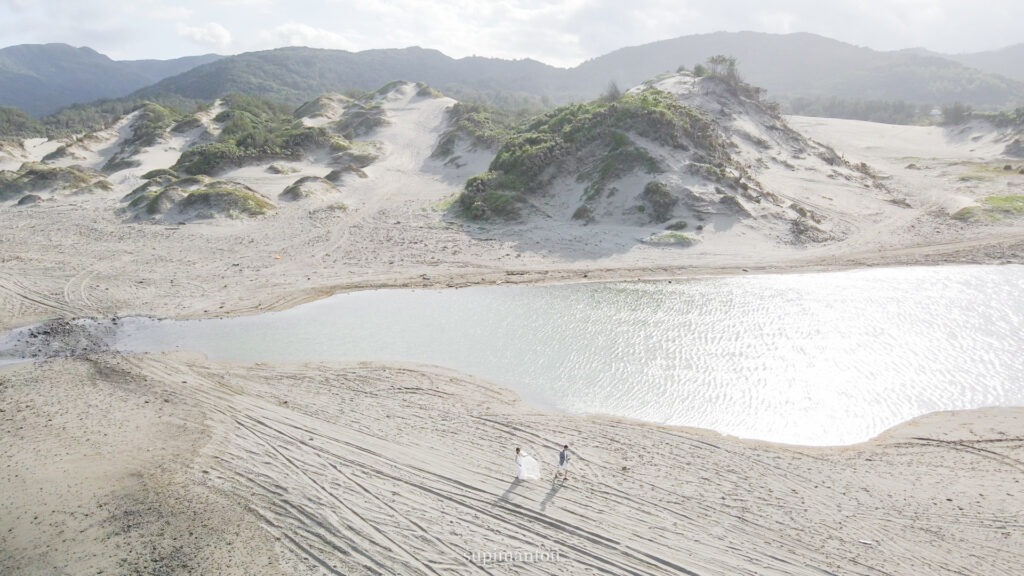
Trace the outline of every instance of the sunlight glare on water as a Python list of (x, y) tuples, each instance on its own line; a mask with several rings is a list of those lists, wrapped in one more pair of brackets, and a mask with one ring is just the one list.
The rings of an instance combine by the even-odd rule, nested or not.
[(522, 287), (478, 287), (454, 290), (383, 290), (344, 294), (287, 311), (246, 318), (181, 322), (124, 319), (118, 336), (119, 348), (136, 351), (196, 349), (218, 359), (253, 361), (400, 361), (445, 366), (509, 387), (533, 404), (578, 413), (612, 414), (655, 422), (708, 428), (738, 436), (798, 444), (829, 445), (861, 442), (896, 424), (931, 411), (998, 405), (1024, 405), (1024, 298), (1024, 266), (901, 268), (822, 273), (693, 279), (673, 282), (589, 284)]

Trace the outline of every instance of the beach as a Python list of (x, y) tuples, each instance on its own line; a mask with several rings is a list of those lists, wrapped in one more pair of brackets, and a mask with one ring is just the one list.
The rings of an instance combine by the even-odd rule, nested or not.
[[(1024, 474), (1024, 408), (992, 408), (921, 416), (861, 445), (828, 448), (777, 445), (728, 437), (712, 431), (545, 411), (525, 404), (509, 391), (439, 367), (371, 364), (226, 364), (192, 354), (122, 355), (100, 346), (0, 368), (0, 572), (7, 574), (471, 574), (1018, 574), (1024, 572)], [(999, 147), (990, 137), (953, 139), (940, 128), (892, 127), (844, 120), (792, 119), (795, 126), (845, 153), (850, 161), (870, 161), (907, 204), (836, 193), (815, 207), (849, 231), (843, 242), (791, 245), (766, 241), (767, 228), (756, 221), (706, 233), (701, 244), (684, 249), (643, 244), (635, 227), (538, 221), (523, 224), (473, 223), (451, 217), (448, 208), (475, 164), (446, 173), (428, 160), (444, 107), (434, 104), (395, 109), (396, 121), (378, 134), (384, 157), (333, 197), (309, 204), (281, 203), (274, 215), (248, 220), (130, 222), (117, 209), (142, 172), (168, 161), (179, 142), (123, 178), (114, 193), (56, 196), (33, 206), (0, 208), (0, 331), (55, 318), (146, 316), (181, 319), (245, 315), (284, 309), (340, 292), (387, 287), (427, 287), (670, 278), (925, 264), (1024, 263), (1024, 229), (1015, 221), (971, 225), (949, 216), (964, 205), (1021, 185), (1016, 172), (963, 180)], [(326, 171), (314, 160), (293, 163), (296, 172), (282, 179), (248, 167), (233, 175), (269, 195), (299, 176)], [(541, 481), (513, 483), (515, 447), (521, 447), (541, 462)], [(569, 481), (551, 484), (559, 448), (567, 442), (575, 455)], [(779, 184), (818, 197), (828, 182), (792, 180)]]
[[(530, 408), (508, 391), (438, 368), (365, 364), (284, 366), (219, 364), (194, 355), (98, 356), (5, 367), (0, 388), (4, 462), (0, 483), (7, 495), (2, 512), (3, 573), (95, 573), (348, 574), (372, 573), (859, 574), (934, 573), (1013, 574), (1022, 568), (1020, 476), (1024, 469), (1024, 411), (1008, 408), (930, 414), (890, 430), (869, 443), (839, 448), (797, 447), (741, 440), (705, 430), (661, 426), (607, 417), (561, 415)], [(517, 446), (541, 461), (541, 480), (515, 483), (513, 453)], [(552, 484), (558, 451), (567, 442), (573, 455), (570, 479)]]

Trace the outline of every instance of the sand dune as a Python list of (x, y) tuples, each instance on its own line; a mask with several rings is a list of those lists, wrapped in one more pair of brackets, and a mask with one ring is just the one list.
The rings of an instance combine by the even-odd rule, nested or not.
[[(1024, 455), (1020, 408), (931, 415), (899, 427), (868, 444), (838, 449), (797, 448), (745, 442), (703, 431), (547, 413), (525, 406), (507, 391), (434, 368), (399, 366), (238, 366), (176, 356), (124, 357), (103, 354), (0, 368), (0, 493), (13, 496), (0, 501), (0, 572), (5, 574), (122, 573), (293, 574), (429, 573), (764, 574), (1016, 574), (1024, 572), (1020, 486)], [(828, 216), (844, 239), (811, 246), (780, 242), (771, 222), (727, 221), (690, 249), (642, 243), (651, 231), (622, 222), (589, 227), (557, 220), (482, 225), (452, 218), (447, 209), (467, 177), (486, 169), (490, 152), (463, 148), (454, 164), (431, 157), (452, 102), (398, 84), (381, 102), (388, 123), (359, 138), (379, 158), (326, 192), (249, 220), (135, 223), (118, 210), (145, 170), (168, 166), (178, 152), (217, 127), (209, 110), (192, 133), (159, 142), (136, 155), (143, 165), (112, 174), (113, 190), (81, 195), (56, 195), (33, 207), (0, 204), (0, 331), (46, 319), (139, 314), (180, 318), (249, 314), (285, 308), (347, 289), (646, 278), (945, 262), (1024, 262), (1024, 227), (1019, 219), (977, 224), (950, 218), (956, 210), (991, 195), (1019, 191), (1024, 175), (991, 168), (1005, 162), (995, 137), (833, 120), (792, 118), (791, 124), (855, 162), (868, 162), (886, 188), (869, 190), (852, 180), (837, 186), (816, 166), (768, 167), (757, 176), (776, 190)], [(301, 177), (325, 177), (334, 169), (328, 156), (311, 155), (271, 174), (262, 164), (221, 174), (273, 198)], [(563, 487), (544, 482), (513, 484), (512, 449), (518, 445), (539, 458), (550, 475), (557, 447), (566, 441), (577, 451), (573, 476)], [(90, 165), (102, 164), (125, 133), (123, 124), (74, 152)], [(57, 146), (36, 141), (4, 153), (17, 161), (39, 159)], [(558, 554), (558, 561), (490, 562), (498, 552)]]

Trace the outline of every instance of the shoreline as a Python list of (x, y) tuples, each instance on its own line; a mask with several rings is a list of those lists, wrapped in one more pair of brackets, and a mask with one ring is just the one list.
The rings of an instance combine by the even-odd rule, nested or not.
[[(724, 267), (690, 266), (651, 268), (581, 268), (513, 269), (497, 271), (478, 270), (441, 274), (427, 279), (407, 277), (371, 282), (359, 281), (329, 286), (308, 286), (280, 294), (273, 305), (222, 310), (215, 315), (197, 311), (163, 315), (155, 312), (134, 312), (124, 311), (98, 315), (31, 316), (19, 319), (14, 325), (0, 318), (0, 331), (7, 332), (58, 319), (99, 319), (113, 317), (146, 317), (161, 320), (197, 320), (253, 316), (264, 313), (281, 311), (346, 293), (377, 290), (424, 289), (454, 289), (503, 285), (528, 285), (532, 286), (628, 282), (652, 282), (759, 275), (813, 274), (883, 268), (1024, 265), (1024, 239), (1018, 242), (1006, 240), (1015, 252), (1014, 257), (996, 261), (979, 257), (971, 259), (942, 259), (910, 262), (890, 259), (825, 263), (819, 261), (778, 263), (762, 263)], [(1000, 241), (985, 245), (998, 245)]]
[[(45, 322), (20, 333), (12, 350), (24, 355), (22, 362), (37, 361), (58, 357), (77, 357), (106, 352), (129, 355), (149, 353), (156, 354), (187, 350), (188, 336), (179, 335), (179, 346), (164, 343), (157, 347), (133, 346), (113, 348), (113, 336), (123, 321), (133, 318), (175, 322), (187, 320), (149, 316), (118, 316), (112, 318), (83, 318)], [(807, 440), (806, 427), (802, 428), (803, 434), (792, 435), (765, 433), (758, 434), (755, 428), (732, 427), (733, 431), (716, 426), (717, 419), (683, 419), (700, 424), (700, 429), (745, 441), (766, 442), (779, 445), (829, 448), (853, 446), (870, 441), (890, 429), (930, 413), (988, 408), (1013, 408), (1021, 405), (1012, 403), (1002, 405), (966, 406), (954, 399), (934, 403), (932, 412), (902, 414), (892, 414), (874, 421), (865, 415), (863, 422), (871, 422), (864, 431), (854, 423), (842, 428), (859, 431), (839, 436), (827, 443), (816, 443)], [(230, 363), (261, 362), (276, 366), (288, 366), (304, 362), (318, 362), (347, 365), (352, 363), (385, 361), (391, 364), (422, 370), (451, 369), (468, 378), (470, 373), (488, 374), (494, 386), (511, 386), (510, 390), (516, 390), (515, 378), (506, 373), (481, 372), (456, 362), (445, 365), (443, 359), (412, 357), (405, 359), (373, 360), (373, 355), (350, 353), (341, 357), (331, 352), (278, 357), (268, 348), (267, 355), (245, 355), (252, 360), (241, 359), (226, 349), (219, 349), (215, 346), (207, 351), (220, 357), (214, 361), (199, 349), (191, 350), (212, 362)], [(538, 396), (520, 386), (516, 393), (536, 398), (529, 403), (534, 409), (554, 411), (565, 415), (619, 418), (655, 426), (682, 426), (691, 429), (695, 424), (680, 423), (679, 417), (659, 419), (620, 406), (592, 405), (596, 411), (586, 412), (572, 410), (573, 406), (544, 395)], [(645, 278), (638, 280), (608, 280), (597, 278), (578, 278), (573, 281), (550, 280), (526, 283), (530, 286), (617, 283), (653, 283), (738, 277), (742, 274), (708, 274), (681, 277), (661, 278)], [(752, 272), (758, 276), (804, 274), (820, 275), (827, 272), (809, 272), (791, 269), (784, 272), (762, 271)], [(440, 287), (418, 287), (414, 288), (379, 288), (371, 290), (420, 290), (430, 292), (447, 289)], [(837, 273), (876, 270), (880, 267), (859, 267), (850, 269), (826, 271)], [(992, 266), (956, 263), (945, 266), (982, 268)], [(231, 320), (232, 315), (197, 320)], [(472, 287), (479, 289), (497, 286), (483, 284)], [(814, 421), (814, 415), (801, 413), (809, 421)], [(891, 265), (890, 270), (899, 270), (907, 267)], [(914, 266), (923, 271), (933, 266)], [(959, 270), (958, 274), (970, 274), (969, 270)], [(82, 324), (73, 320), (85, 320)], [(1021, 265), (1010, 264), (1011, 268)]]

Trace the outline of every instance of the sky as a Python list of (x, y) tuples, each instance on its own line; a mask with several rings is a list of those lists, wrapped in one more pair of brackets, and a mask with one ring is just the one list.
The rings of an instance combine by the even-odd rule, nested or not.
[(0, 46), (57, 42), (90, 47), (117, 60), (154, 58), (165, 59), (204, 53), (230, 54), (287, 46), (302, 46), (351, 50), (416, 46), (437, 49), (454, 58), (476, 55), (511, 59), (530, 58), (558, 66), (570, 67), (619, 48), (687, 35), (719, 31), (810, 32), (879, 50), (919, 47), (947, 53), (986, 51), (1024, 42), (1024, 3), (1019, 0), (677, 0), (386, 0), (0, 0)]

